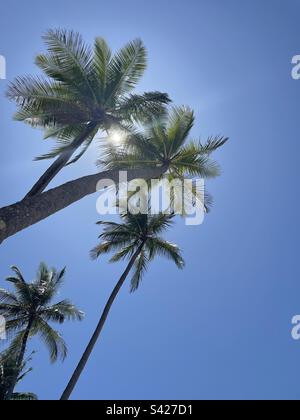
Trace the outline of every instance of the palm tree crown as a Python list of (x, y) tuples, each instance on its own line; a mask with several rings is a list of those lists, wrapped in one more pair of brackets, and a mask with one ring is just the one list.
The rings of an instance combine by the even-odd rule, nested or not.
[[(132, 94), (132, 90), (136, 87), (147, 66), (147, 53), (142, 41), (138, 39), (129, 43), (117, 53), (113, 55), (105, 40), (97, 37), (93, 48), (85, 44), (80, 35), (72, 31), (58, 30), (49, 30), (44, 37), (48, 50), (48, 54), (41, 54), (36, 57), (36, 64), (44, 72), (47, 77), (20, 77), (11, 84), (7, 93), (8, 97), (16, 102), (19, 108), (15, 118), (20, 121), (24, 121), (36, 127), (47, 128), (45, 138), (54, 137), (58, 140), (58, 146), (51, 152), (37, 159), (52, 158), (71, 148), (73, 154), (76, 148), (83, 146), (75, 160), (81, 157), (88, 147), (99, 129), (108, 130), (115, 125), (128, 127), (135, 121), (146, 121), (162, 113), (165, 105), (170, 101), (168, 95), (160, 92), (149, 92), (142, 95)], [(82, 136), (84, 140), (76, 144), (75, 139)]]
[(117, 169), (122, 170), (158, 166), (163, 166), (167, 168), (168, 174), (174, 177), (192, 177), (199, 176), (203, 178), (213, 178), (219, 175), (220, 171), (217, 163), (211, 159), (210, 155), (227, 142), (228, 138), (218, 136), (213, 138), (209, 138), (205, 144), (189, 139), (189, 137), (195, 121), (194, 113), (189, 107), (173, 107), (170, 111), (148, 124), (145, 129), (126, 135), (124, 132), (124, 138), (122, 144), (117, 146), (112, 143), (103, 143), (104, 157), (98, 162), (106, 169), (110, 170)]
[(104, 254), (115, 252), (110, 261), (115, 262), (125, 259), (131, 259), (137, 252), (138, 255), (135, 261), (134, 271), (131, 283), (131, 291), (133, 292), (137, 290), (150, 262), (157, 256), (163, 256), (168, 258), (176, 264), (179, 269), (184, 269), (184, 261), (178, 246), (163, 239), (160, 235), (164, 233), (173, 223), (173, 216), (160, 214), (158, 215), (146, 215), (142, 214), (136, 215), (130, 213), (122, 215), (123, 223), (103, 222), (97, 224), (104, 226), (104, 232), (100, 235), (101, 243), (91, 251), (92, 258), (95, 259)]
[[(67, 352), (67, 348), (65, 343), (60, 334), (51, 327), (50, 322), (62, 324), (67, 320), (83, 320), (83, 313), (76, 308), (70, 301), (64, 300), (55, 304), (51, 304), (54, 298), (63, 282), (64, 278), (65, 270), (58, 272), (54, 269), (49, 270), (45, 264), (41, 264), (38, 271), (36, 280), (28, 284), (17, 267), (11, 267), (16, 276), (8, 277), (7, 281), (13, 284), (16, 292), (0, 289), (0, 315), (4, 316), (6, 320), (6, 326), (7, 332), (13, 334), (14, 338), (10, 351), (19, 352), (27, 329), (29, 329), (29, 334), (28, 338), (39, 335), (49, 350), (52, 363), (59, 358), (65, 359)], [(19, 362), (24, 362), (20, 358)]]
[[(194, 113), (189, 107), (173, 107), (161, 117), (154, 120), (142, 130), (129, 134), (123, 133), (123, 141), (116, 144), (113, 142), (107, 143), (103, 143), (103, 156), (98, 162), (99, 166), (107, 170), (117, 170), (144, 169), (156, 167), (161, 167), (161, 177), (167, 176), (170, 181), (177, 179), (183, 180), (186, 178), (193, 179), (197, 177), (203, 179), (216, 178), (220, 173), (220, 168), (217, 162), (211, 158), (211, 154), (224, 145), (229, 139), (221, 136), (211, 137), (203, 144), (199, 141), (192, 140), (189, 137), (195, 121)], [(200, 191), (196, 185), (192, 185), (191, 193), (196, 200), (200, 200), (206, 211), (209, 211), (212, 198), (206, 191)]]

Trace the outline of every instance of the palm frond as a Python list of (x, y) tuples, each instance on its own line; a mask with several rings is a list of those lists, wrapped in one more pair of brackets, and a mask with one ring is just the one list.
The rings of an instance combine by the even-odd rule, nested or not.
[(86, 131), (86, 124), (83, 123), (79, 124), (78, 123), (73, 125), (70, 124), (66, 126), (57, 126), (57, 125), (50, 127), (45, 130), (44, 139), (46, 140), (51, 138), (56, 139), (57, 139), (68, 142), (70, 145), (74, 140), (75, 138), (82, 134), (85, 129)]
[(88, 135), (86, 137), (82, 145), (78, 147), (74, 147), (73, 143), (76, 138), (83, 135), (87, 128), (85, 124), (81, 124), (73, 127), (72, 125), (64, 128), (56, 128), (48, 129), (46, 133), (46, 137), (56, 137), (57, 141), (57, 145), (49, 152), (45, 154), (39, 156), (34, 159), (36, 161), (52, 159), (60, 155), (65, 152), (74, 152), (79, 149), (78, 154), (65, 165), (68, 166), (76, 162), (83, 156), (90, 146), (98, 130), (98, 127)]
[(128, 243), (131, 243), (131, 238), (129, 238), (125, 235), (121, 236), (121, 234), (112, 233), (111, 235), (107, 234), (105, 239), (108, 239), (102, 242), (94, 248), (92, 249), (90, 253), (91, 259), (95, 260), (97, 259), (102, 255), (104, 255), (124, 247), (128, 246)]
[(105, 95), (107, 105), (116, 96), (125, 94), (132, 90), (137, 84), (145, 71), (147, 64), (147, 55), (146, 50), (141, 40), (137, 39), (129, 43), (118, 52), (111, 60), (108, 67), (107, 80), (107, 85)]
[(11, 269), (16, 275), (19, 281), (20, 281), (25, 284), (26, 283), (24, 278), (19, 268), (15, 266), (12, 266)]
[(229, 138), (227, 137), (221, 136), (218, 136), (214, 137), (210, 137), (205, 144), (202, 145), (200, 142), (200, 151), (204, 154), (210, 154), (214, 152), (218, 149), (225, 145), (228, 142)]
[(179, 269), (183, 269), (185, 265), (185, 263), (182, 257), (181, 252), (178, 246), (177, 245), (170, 242), (164, 240), (160, 238), (157, 237), (149, 241), (151, 253), (150, 254), (153, 259), (155, 255), (160, 255), (165, 257), (173, 261)]
[(16, 296), (11, 292), (1, 288), (0, 291), (0, 303), (15, 305), (13, 304), (19, 304), (19, 302)]
[(8, 320), (14, 317), (18, 317), (22, 315), (26, 312), (26, 306), (21, 304), (8, 304), (0, 303), (0, 314), (4, 316), (5, 316), (6, 320)]
[(186, 107), (173, 107), (169, 115), (168, 125), (167, 130), (167, 136), (169, 144), (169, 157), (176, 153), (185, 143), (190, 132), (193, 127), (195, 119), (194, 112), (190, 108)]
[(59, 156), (65, 152), (70, 150), (70, 146), (69, 142), (67, 142), (60, 140), (58, 145), (55, 147), (49, 152), (39, 156), (35, 157), (34, 160), (37, 161), (47, 160), (55, 158)]
[(117, 113), (122, 119), (127, 120), (132, 120), (133, 123), (140, 123), (149, 124), (154, 119), (160, 117), (167, 112), (166, 105), (170, 103), (170, 99), (168, 94), (159, 92), (147, 92), (142, 95), (132, 94), (126, 97), (119, 102)]
[(104, 93), (106, 88), (107, 82), (109, 64), (112, 56), (111, 50), (108, 46), (106, 41), (102, 38), (98, 37), (95, 41), (94, 52), (94, 65), (96, 72), (98, 78), (100, 82), (100, 94), (98, 97), (99, 102), (103, 105)]
[(143, 249), (137, 259), (135, 265), (135, 271), (131, 281), (131, 293), (133, 293), (138, 290), (139, 286), (144, 275), (147, 270), (148, 262), (149, 262), (148, 258), (144, 249)]
[(20, 349), (21, 349), (23, 340), (26, 330), (25, 329), (20, 331), (14, 336), (14, 338), (10, 344), (7, 353), (10, 358), (15, 358), (16, 360), (19, 355)]
[(7, 317), (6, 321), (5, 330), (6, 328), (6, 333), (12, 337), (17, 333), (25, 329), (28, 324), (28, 316), (24, 316), (24, 315), (25, 314), (20, 311), (16, 311), (15, 313), (12, 312), (10, 316)]
[(13, 401), (36, 401), (38, 400), (38, 396), (36, 394), (32, 393), (29, 393), (20, 392), (16, 393), (13, 393), (11, 399)]
[(16, 296), (18, 300), (21, 304), (29, 305), (32, 301), (32, 294), (30, 288), (28, 284), (23, 282), (19, 277), (9, 277), (5, 280), (11, 283), (13, 283), (14, 287), (16, 290)]
[(59, 30), (50, 30), (42, 37), (47, 45), (49, 56), (41, 56), (37, 58), (37, 63), (42, 70), (50, 77), (61, 82), (68, 82), (87, 98), (92, 98), (96, 101), (95, 93), (91, 81), (91, 75), (93, 71), (93, 54), (91, 48), (85, 44), (80, 34), (73, 31)]
[(49, 326), (50, 325), (40, 317), (35, 320), (33, 328), (33, 332), (39, 335), (44, 342), (49, 351), (51, 361), (55, 363), (59, 357), (63, 361), (67, 355), (67, 349), (66, 344), (60, 334)]
[(174, 223), (174, 215), (166, 215), (161, 213), (157, 215), (154, 215), (148, 218), (148, 229), (151, 234), (153, 234), (157, 235), (165, 231), (171, 227)]
[(81, 158), (87, 151), (91, 145), (93, 141), (94, 137), (94, 135), (91, 135), (83, 144), (81, 147), (81, 149), (75, 156), (75, 157), (70, 160), (66, 165), (67, 166), (69, 166), (75, 163), (81, 159)]
[(55, 271), (55, 275), (53, 279), (53, 286), (56, 290), (60, 287), (61, 287), (64, 282), (65, 278), (66, 271), (66, 267), (65, 266), (62, 270), (57, 273)]
[(77, 321), (82, 321), (84, 317), (84, 313), (76, 308), (69, 300), (64, 300), (50, 307), (43, 308), (40, 312), (40, 315), (46, 323), (50, 321), (57, 322), (61, 324), (68, 320)]
[(173, 158), (172, 163), (171, 170), (173, 166), (179, 175), (188, 176), (199, 176), (202, 178), (214, 178), (220, 175), (220, 168), (218, 164), (210, 158), (207, 154), (203, 154), (200, 146), (194, 143), (189, 143), (187, 146), (183, 147), (177, 155)]
[(110, 260), (111, 264), (112, 263), (118, 262), (127, 258), (131, 258), (133, 255), (135, 251), (135, 243), (133, 243), (126, 247), (125, 247), (115, 254), (113, 256)]
[(42, 127), (53, 124), (72, 124), (87, 120), (88, 115), (87, 111), (67, 89), (41, 77), (27, 77), (18, 77), (9, 87), (7, 93), (8, 98), (15, 101), (20, 108), (15, 116), (15, 120), (27, 122), (33, 126), (40, 126)]

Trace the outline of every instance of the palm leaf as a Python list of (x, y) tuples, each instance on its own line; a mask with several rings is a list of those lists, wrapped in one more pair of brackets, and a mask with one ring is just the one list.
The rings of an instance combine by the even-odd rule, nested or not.
[(37, 401), (38, 399), (37, 395), (33, 393), (25, 393), (20, 392), (18, 393), (13, 393), (11, 399), (13, 401)]
[(49, 30), (43, 37), (47, 45), (49, 53), (48, 61), (44, 55), (44, 60), (37, 58), (37, 63), (49, 77), (50, 77), (63, 82), (69, 81), (78, 89), (80, 93), (86, 96), (86, 98), (93, 98), (96, 102), (96, 98), (90, 78), (93, 70), (93, 55), (90, 47), (85, 44), (80, 34), (72, 31), (60, 30)]
[(41, 317), (40, 317), (35, 320), (33, 327), (33, 333), (39, 335), (44, 342), (49, 351), (50, 357), (52, 363), (56, 362), (59, 357), (63, 360), (67, 357), (67, 349), (66, 344), (59, 333), (50, 327), (48, 323), (44, 321)]
[(214, 152), (218, 149), (225, 145), (228, 141), (229, 139), (230, 138), (221, 136), (218, 136), (214, 137), (210, 137), (204, 145), (203, 146), (200, 142), (200, 148), (201, 152), (206, 154), (210, 154)]
[(74, 321), (76, 320), (81, 321), (84, 317), (84, 312), (80, 311), (68, 300), (64, 300), (48, 308), (44, 308), (40, 311), (40, 315), (45, 322), (53, 321), (51, 322), (57, 322), (61, 324), (65, 322), (66, 320), (70, 320)]
[(119, 95), (123, 95), (132, 90), (137, 84), (145, 71), (147, 64), (147, 55), (146, 50), (141, 40), (137, 39), (129, 43), (116, 54), (111, 60), (108, 67), (107, 80), (107, 86), (105, 94), (106, 98), (106, 103), (109, 104), (113, 98)]
[(181, 255), (181, 252), (178, 246), (162, 239), (157, 237), (149, 241), (150, 245), (151, 252), (150, 254), (152, 259), (156, 255), (160, 255), (165, 257), (173, 261), (179, 269), (183, 269), (185, 265), (185, 263)]
[(146, 253), (144, 249), (143, 249), (140, 254), (136, 261), (135, 266), (135, 271), (131, 281), (131, 293), (136, 292), (139, 287), (141, 281), (144, 275), (147, 270), (147, 265), (149, 261), (146, 255)]
[(98, 78), (100, 82), (100, 94), (98, 98), (99, 102), (103, 104), (104, 94), (107, 83), (107, 77), (108, 69), (112, 54), (111, 51), (106, 42), (103, 38), (96, 38), (95, 42), (94, 51), (94, 65), (96, 72)]
[(24, 284), (26, 284), (25, 280), (21, 272), (18, 267), (14, 266), (12, 266), (11, 269), (16, 275), (19, 281), (20, 281)]
[(174, 107), (171, 111), (169, 115), (169, 119), (167, 131), (167, 137), (170, 144), (169, 147), (169, 155), (170, 157), (175, 153), (182, 147), (186, 140), (190, 132), (193, 127), (195, 119), (194, 112), (190, 108), (186, 107)]
[(17, 304), (19, 303), (17, 297), (11, 292), (1, 288), (0, 291), (0, 303), (9, 304), (13, 304), (11, 305)]
[(159, 92), (149, 92), (142, 95), (132, 94), (125, 98), (120, 101), (119, 106), (117, 113), (121, 118), (126, 120), (130, 120), (134, 123), (142, 123), (146, 124), (151, 122), (154, 118), (162, 117), (163, 114), (166, 113), (166, 105), (171, 102), (168, 94)]

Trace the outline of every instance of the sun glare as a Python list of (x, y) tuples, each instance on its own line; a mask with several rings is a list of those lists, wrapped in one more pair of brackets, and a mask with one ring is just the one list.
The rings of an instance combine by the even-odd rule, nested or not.
[(109, 136), (109, 140), (111, 141), (113, 145), (117, 147), (122, 146), (122, 145), (126, 139), (127, 135), (125, 132), (119, 129), (114, 129), (110, 131)]

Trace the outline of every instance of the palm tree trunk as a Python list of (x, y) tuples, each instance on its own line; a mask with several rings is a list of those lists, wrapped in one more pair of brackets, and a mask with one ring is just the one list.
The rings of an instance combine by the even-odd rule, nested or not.
[(77, 149), (81, 146), (88, 137), (92, 134), (96, 127), (96, 123), (90, 123), (87, 127), (85, 131), (76, 138), (68, 149), (59, 156), (55, 161), (42, 176), (32, 188), (26, 196), (25, 198), (32, 197), (36, 195), (41, 194), (58, 173), (63, 169), (70, 159), (75, 151)]
[(15, 372), (10, 383), (10, 385), (5, 397), (5, 400), (11, 400), (14, 390), (18, 381), (18, 378), (22, 369), (22, 366), (26, 352), (27, 344), (31, 330), (33, 322), (33, 320), (30, 320), (24, 334), (22, 341), (22, 343), (19, 355), (17, 359), (16, 364)]
[[(108, 171), (88, 176), (72, 181), (33, 197), (29, 197), (17, 203), (0, 209), (0, 244), (6, 239), (27, 228), (41, 221), (89, 195), (94, 194), (97, 190), (97, 185), (100, 180), (108, 179), (113, 181), (119, 185), (119, 171)], [(159, 178), (166, 172), (167, 167), (161, 167), (130, 170), (127, 173), (128, 181), (136, 179), (144, 179), (146, 180)]]
[(82, 373), (99, 338), (104, 326), (112, 306), (119, 292), (132, 268), (136, 260), (140, 254), (144, 246), (144, 242), (142, 242), (138, 249), (131, 259), (126, 269), (123, 274), (119, 280), (110, 297), (106, 305), (96, 329), (81, 359), (77, 367), (74, 372), (72, 377), (67, 386), (61, 398), (62, 402), (63, 401), (69, 400), (70, 397), (75, 388)]

